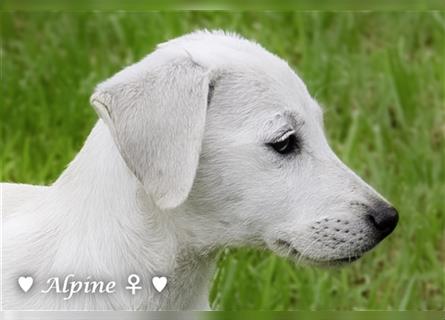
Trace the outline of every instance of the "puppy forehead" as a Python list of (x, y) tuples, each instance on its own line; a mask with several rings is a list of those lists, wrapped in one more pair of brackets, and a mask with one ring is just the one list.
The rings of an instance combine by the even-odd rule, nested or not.
[[(196, 63), (206, 68), (211, 72), (215, 72), (215, 93), (212, 98), (214, 106), (218, 108), (217, 113), (230, 113), (236, 118), (236, 122), (243, 122), (255, 112), (257, 120), (262, 115), (269, 118), (279, 114), (291, 113), (296, 118), (310, 117), (314, 114), (321, 114), (320, 108), (310, 95), (304, 83), (285, 61), (265, 49), (257, 43), (246, 39), (236, 34), (219, 31), (199, 31), (171, 40), (158, 46), (159, 50), (183, 51)], [(225, 114), (226, 120), (231, 119)]]
[(255, 71), (258, 73), (266, 74), (284, 87), (291, 87), (295, 90), (299, 90), (303, 94), (307, 94), (307, 90), (304, 83), (289, 66), (285, 61), (263, 48), (260, 44), (246, 39), (236, 34), (219, 31), (197, 31), (158, 45), (158, 50), (167, 50), (182, 51), (186, 53), (193, 61), (209, 70), (215, 71), (216, 75), (227, 70), (245, 71), (246, 75)]
[(225, 123), (229, 126), (239, 127), (251, 124), (251, 126), (261, 126), (266, 125), (266, 128), (274, 128), (277, 124), (282, 125), (287, 124), (294, 128), (299, 126), (295, 125), (302, 122), (311, 123), (318, 123), (322, 116), (321, 110), (316, 102), (309, 94), (301, 92), (297, 87), (293, 86), (283, 85), (281, 81), (270, 77), (270, 75), (253, 70), (249, 71), (236, 71), (224, 73), (214, 86), (211, 102), (208, 109), (208, 121), (214, 119), (221, 123)]

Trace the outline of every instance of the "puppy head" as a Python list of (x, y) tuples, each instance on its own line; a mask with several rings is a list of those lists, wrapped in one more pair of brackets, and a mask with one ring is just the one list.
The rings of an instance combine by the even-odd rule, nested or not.
[(204, 246), (241, 245), (264, 245), (276, 252), (300, 260), (318, 264), (342, 263), (356, 259), (390, 233), (397, 223), (397, 212), (375, 191), (344, 165), (330, 149), (323, 132), (322, 113), (317, 103), (309, 94), (304, 84), (285, 62), (253, 43), (235, 36), (222, 33), (197, 32), (168, 42), (138, 63), (125, 69), (100, 85), (91, 98), (92, 104), (108, 126), (128, 166), (140, 180), (147, 193), (161, 209), (180, 208), (177, 219), (183, 221), (182, 226)]

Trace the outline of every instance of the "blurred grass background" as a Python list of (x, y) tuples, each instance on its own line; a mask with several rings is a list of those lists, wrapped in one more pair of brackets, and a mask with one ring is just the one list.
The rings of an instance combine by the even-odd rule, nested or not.
[(95, 84), (150, 52), (157, 43), (200, 28), (219, 28), (237, 32), (260, 43), (266, 48), (287, 60), (302, 76), (311, 92), (325, 107), (326, 131), (333, 147), (345, 162), (399, 208), (401, 219), (396, 231), (375, 250), (353, 265), (345, 268), (324, 270), (295, 265), (271, 254), (250, 249), (234, 249), (221, 251), (210, 299), (214, 308), (228, 310), (250, 309), (289, 310), (293, 309), (342, 310), (378, 309), (383, 310), (405, 310), (444, 309), (445, 236), (444, 232), (445, 160), (445, 14), (436, 12), (424, 13), (359, 13), (345, 12), (325, 13), (315, 12), (273, 13), (181, 12), (157, 13), (6, 13), (1, 15), (2, 55), (0, 179), (6, 181), (39, 184), (49, 184), (57, 177), (80, 148), (96, 120), (96, 116), (88, 101)]

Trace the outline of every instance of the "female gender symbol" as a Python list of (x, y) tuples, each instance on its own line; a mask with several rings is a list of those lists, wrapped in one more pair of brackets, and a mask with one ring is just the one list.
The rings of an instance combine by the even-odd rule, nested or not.
[(135, 274), (131, 274), (128, 278), (129, 287), (128, 285), (126, 288), (127, 290), (131, 290), (132, 295), (135, 295), (136, 291), (137, 290), (141, 290), (142, 288), (141, 286), (137, 286), (140, 282), (140, 278), (139, 276)]

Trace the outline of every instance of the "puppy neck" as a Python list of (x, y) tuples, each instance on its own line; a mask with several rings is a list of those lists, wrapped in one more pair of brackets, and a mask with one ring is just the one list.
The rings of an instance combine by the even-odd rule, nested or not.
[[(206, 285), (202, 275), (207, 273), (211, 266), (208, 261), (208, 257), (204, 258), (193, 248), (189, 248), (184, 231), (178, 226), (177, 215), (181, 215), (180, 209), (172, 211), (160, 211), (145, 192), (141, 184), (125, 163), (105, 124), (99, 120), (79, 153), (53, 186), (54, 197), (66, 208), (59, 220), (66, 234), (60, 244), (60, 251), (73, 246), (72, 241), (82, 235), (82, 246), (89, 246), (83, 250), (96, 253), (95, 263), (103, 265), (103, 261), (109, 261), (115, 270), (109, 270), (109, 274), (122, 275), (121, 281), (126, 281), (127, 274), (138, 273), (143, 279), (144, 283), (150, 283), (153, 275), (166, 275), (169, 279), (170, 299), (157, 300), (152, 297), (147, 300), (156, 305), (147, 308), (156, 309), (165, 307), (174, 309), (179, 307), (184, 308), (194, 300), (196, 293), (193, 287)], [(80, 273), (88, 271), (81, 269), (83, 265), (91, 265), (92, 261), (78, 261), (80, 257), (73, 257), (73, 266), (78, 266)], [(175, 287), (181, 288), (190, 287), (189, 294), (182, 289), (175, 290)], [(153, 291), (147, 295), (156, 295)], [(141, 294), (146, 300), (148, 296)], [(142, 305), (148, 303), (141, 301)], [(181, 306), (174, 305), (179, 302)]]

